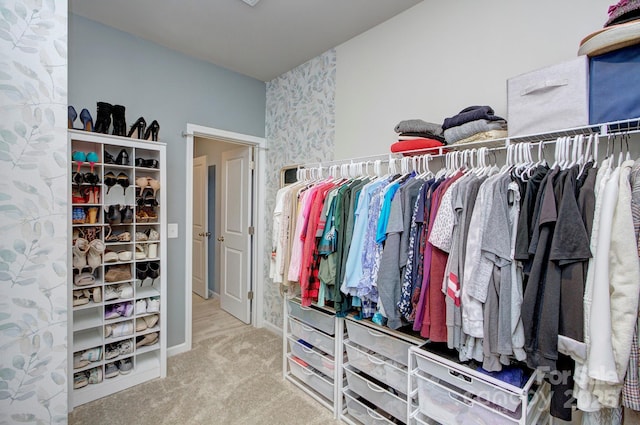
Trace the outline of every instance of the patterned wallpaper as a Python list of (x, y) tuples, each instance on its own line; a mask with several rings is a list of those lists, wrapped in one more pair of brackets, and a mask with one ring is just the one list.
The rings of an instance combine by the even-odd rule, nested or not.
[(3, 0), (0, 4), (0, 232), (0, 361), (0, 423), (67, 423), (67, 230), (67, 83), (67, 0)]
[[(333, 156), (335, 131), (335, 98), (336, 50), (332, 49), (267, 83), (266, 104), (266, 128), (265, 133), (268, 149), (267, 156), (266, 209), (268, 213), (265, 224), (267, 237), (270, 242), (272, 229), (271, 217), (280, 180), (280, 169), (286, 165), (332, 160)], [(269, 277), (270, 243), (264, 246), (266, 263), (264, 265), (265, 288), (264, 293), (264, 319), (278, 327), (282, 327), (282, 300), (278, 285), (274, 284)]]

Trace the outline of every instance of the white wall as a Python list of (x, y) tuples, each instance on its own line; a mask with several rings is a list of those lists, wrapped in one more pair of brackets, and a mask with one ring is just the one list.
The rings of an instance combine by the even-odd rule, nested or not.
[(400, 120), (414, 118), (439, 123), (470, 105), (491, 105), (499, 116), (507, 117), (506, 92), (507, 78), (576, 57), (580, 40), (588, 34), (602, 27), (607, 18), (607, 9), (612, 0), (518, 1), (433, 0), (423, 2), (386, 22), (337, 47), (335, 147), (335, 159), (341, 159), (389, 152), (389, 147), (395, 140), (394, 127)]

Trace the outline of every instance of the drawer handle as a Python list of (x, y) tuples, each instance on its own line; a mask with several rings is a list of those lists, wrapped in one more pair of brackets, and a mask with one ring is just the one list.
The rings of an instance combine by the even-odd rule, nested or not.
[(367, 332), (372, 336), (380, 338), (380, 337), (384, 337), (384, 334), (373, 331), (368, 329)]
[(313, 332), (314, 330), (313, 328), (305, 326), (304, 324), (300, 324), (301, 327), (304, 331), (309, 332)]
[(383, 420), (384, 418), (384, 417), (373, 411), (369, 408), (367, 407), (366, 409), (369, 416), (376, 420)]
[(472, 378), (462, 374), (459, 372), (453, 370), (449, 370), (449, 374), (458, 379), (466, 382), (467, 383), (472, 383), (473, 381), (473, 379)]
[(310, 376), (314, 375), (315, 374), (311, 371), (303, 367), (302, 370), (305, 375)]
[(366, 381), (366, 383), (369, 389), (375, 392), (379, 393), (383, 393), (386, 391), (383, 389), (379, 389), (371, 385), (374, 385)]
[(382, 365), (386, 363), (385, 362), (374, 357), (372, 355), (366, 354), (366, 355), (370, 362), (378, 365)]
[(470, 401), (463, 398), (461, 398), (455, 395), (450, 392), (448, 392), (448, 396), (453, 400), (460, 403), (467, 405), (467, 406), (471, 407), (473, 406), (473, 402)]
[(300, 347), (305, 353), (310, 354), (314, 354), (314, 352), (313, 350), (306, 347), (301, 344), (299, 344)]

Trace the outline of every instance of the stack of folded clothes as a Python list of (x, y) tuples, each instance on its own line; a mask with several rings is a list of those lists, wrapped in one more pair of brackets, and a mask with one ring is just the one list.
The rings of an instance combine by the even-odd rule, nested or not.
[(398, 135), (398, 141), (391, 145), (391, 152), (397, 153), (406, 152), (419, 153), (420, 150), (426, 150), (440, 147), (446, 144), (443, 134), (443, 130), (440, 124), (427, 122), (420, 119), (411, 119), (402, 121), (395, 127), (395, 131)]
[(464, 109), (454, 116), (445, 119), (442, 126), (444, 137), (448, 144), (460, 144), (486, 140), (497, 139), (507, 137), (507, 123), (504, 118), (494, 115), (493, 109), (488, 106), (471, 106)]

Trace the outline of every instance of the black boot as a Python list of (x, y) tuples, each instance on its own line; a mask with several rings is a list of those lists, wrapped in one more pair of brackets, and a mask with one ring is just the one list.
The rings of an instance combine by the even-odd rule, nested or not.
[(97, 102), (97, 114), (94, 127), (94, 132), (108, 134), (109, 129), (111, 122), (112, 105), (108, 103), (104, 102)]
[(112, 134), (119, 136), (126, 136), (126, 130), (127, 128), (125, 118), (125, 107), (121, 105), (113, 105), (112, 112), (113, 126), (113, 130)]

